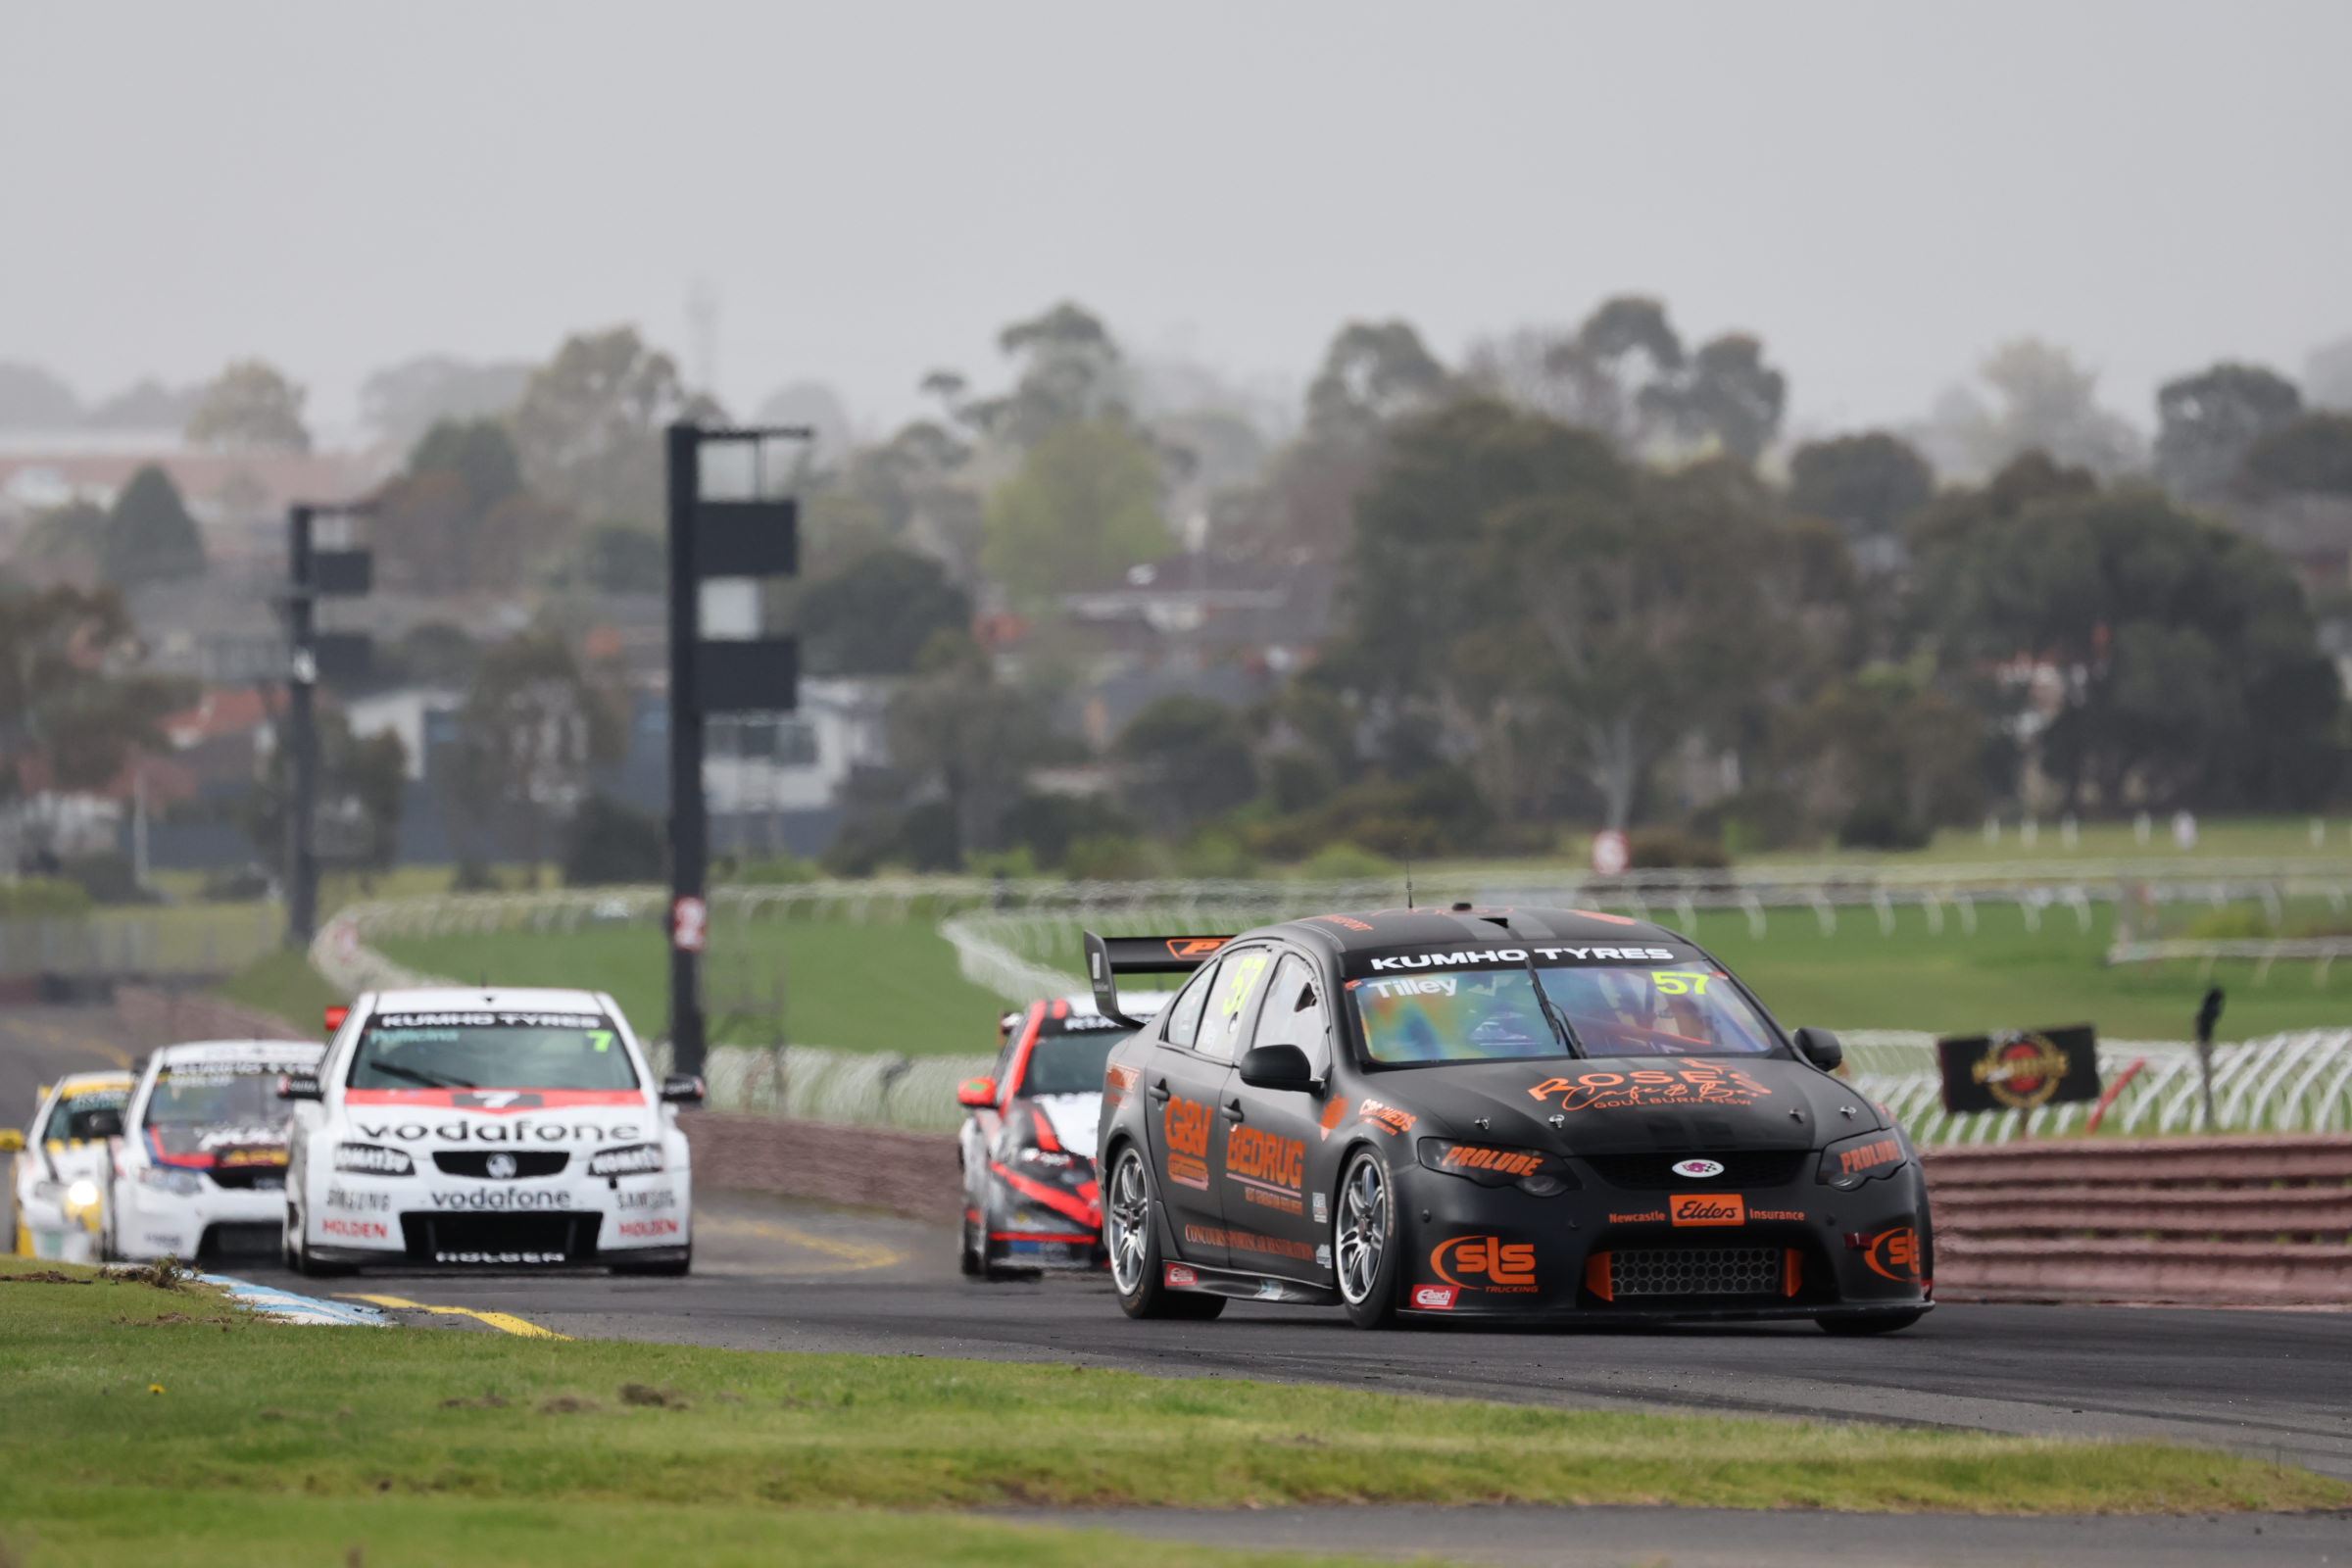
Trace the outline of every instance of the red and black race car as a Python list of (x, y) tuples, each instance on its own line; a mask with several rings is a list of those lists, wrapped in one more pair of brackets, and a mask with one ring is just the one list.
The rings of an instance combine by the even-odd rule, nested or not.
[(1811, 1318), (1833, 1334), (1906, 1328), (1932, 1306), (1933, 1232), (1924, 1178), (1910, 1140), (1886, 1113), (1832, 1075), (1842, 1050), (1826, 1030), (1784, 1031), (1747, 988), (1694, 942), (1662, 927), (1606, 913), (1462, 906), (1300, 918), (1235, 937), (1086, 938), (1099, 1011), (1125, 1024), (1115, 981), (1123, 973), (1194, 971), (1180, 993), (1110, 1055), (1098, 1142), (1110, 1270), (1122, 1306), (1132, 1317), (1215, 1317), (1228, 1298), (1339, 1305), (1365, 1328), (1403, 1318), (1550, 1320)]
[[(1136, 1026), (1101, 1016), (1090, 999), (1068, 998), (1034, 1003), (1003, 1019), (1003, 1044), (994, 1075), (962, 1084), (957, 1100), (968, 1110), (958, 1140), (965, 1189), (960, 1256), (963, 1273), (995, 1279), (1023, 1277), (1044, 1269), (1100, 1269), (1103, 1264), (1097, 1171), (1093, 1159), (1106, 1057)], [(1159, 997), (1129, 997), (1130, 1005), (1147, 1012)]]

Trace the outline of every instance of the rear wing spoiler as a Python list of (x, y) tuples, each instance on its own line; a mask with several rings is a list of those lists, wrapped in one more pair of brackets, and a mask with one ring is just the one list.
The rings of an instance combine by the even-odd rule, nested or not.
[(1087, 930), (1083, 934), (1090, 981), (1098, 1013), (1135, 1030), (1144, 1027), (1143, 1021), (1125, 1015), (1118, 1004), (1116, 975), (1146, 973), (1190, 973), (1216, 956), (1232, 938), (1225, 935), (1107, 937)]

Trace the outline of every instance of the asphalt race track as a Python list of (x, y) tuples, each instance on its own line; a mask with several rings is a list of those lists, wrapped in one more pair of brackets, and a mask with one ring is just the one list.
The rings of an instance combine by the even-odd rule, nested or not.
[[(386, 1298), (464, 1312), (394, 1309), (394, 1316), (443, 1330), (489, 1333), (509, 1319), (569, 1335), (758, 1348), (1062, 1362), (1170, 1376), (1249, 1377), (1592, 1408), (1687, 1409), (2066, 1435), (2159, 1438), (2229, 1448), (2352, 1478), (2352, 1314), (1945, 1304), (1915, 1329), (1884, 1339), (1835, 1340), (1806, 1325), (1564, 1332), (1356, 1332), (1338, 1311), (1233, 1302), (1215, 1324), (1132, 1323), (1119, 1312), (1104, 1281), (1076, 1279), (984, 1285), (956, 1273), (951, 1233), (914, 1222), (746, 1195), (706, 1195), (697, 1211), (697, 1274), (686, 1280), (621, 1279), (594, 1273), (477, 1274), (402, 1272), (308, 1281), (260, 1258), (220, 1258), (217, 1270), (314, 1295)], [(1947, 1565), (2257, 1562), (2352, 1564), (2352, 1519), (2337, 1517), (2020, 1521), (1694, 1510), (1382, 1507), (1234, 1512), (1155, 1510), (1053, 1515), (1052, 1522), (1211, 1543), (1571, 1568), (1669, 1561), (1678, 1567), (1890, 1562)], [(29, 1113), (34, 1086), (59, 1071), (127, 1062), (130, 1053), (104, 1009), (0, 1008), (0, 1127)]]
[[(1337, 1310), (1233, 1302), (1213, 1324), (1139, 1323), (1123, 1317), (1103, 1281), (1069, 1279), (991, 1285), (956, 1273), (952, 1236), (921, 1224), (732, 1195), (698, 1207), (697, 1275), (679, 1282), (593, 1275), (368, 1274), (360, 1280), (303, 1282), (272, 1267), (223, 1270), (318, 1294), (369, 1293), (514, 1315), (567, 1335), (689, 1343), (732, 1348), (1053, 1361), (1173, 1376), (1233, 1376), (1585, 1407), (1691, 1409), (2065, 1435), (2145, 1437), (2229, 1447), (2352, 1478), (2352, 1314), (1982, 1305), (1943, 1305), (1915, 1329), (1880, 1339), (1835, 1340), (1808, 1325), (1565, 1332), (1355, 1331)], [(473, 1320), (437, 1313), (417, 1321), (478, 1329)]]

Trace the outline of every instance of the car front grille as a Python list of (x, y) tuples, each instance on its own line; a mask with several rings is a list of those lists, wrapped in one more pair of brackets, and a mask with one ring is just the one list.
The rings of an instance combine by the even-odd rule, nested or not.
[(600, 1216), (574, 1213), (496, 1214), (405, 1213), (400, 1219), (408, 1256), (417, 1262), (494, 1266), (526, 1266), (594, 1260)]
[(433, 1156), (436, 1166), (446, 1174), (487, 1179), (492, 1177), (488, 1161), (502, 1157), (513, 1160), (515, 1168), (497, 1179), (520, 1179), (558, 1174), (565, 1168), (569, 1154), (559, 1151), (437, 1151)]
[(1785, 1288), (1785, 1249), (1769, 1247), (1742, 1248), (1620, 1250), (1608, 1254), (1609, 1298), (1616, 1300), (1632, 1298), (1782, 1295)]
[(283, 1227), (275, 1222), (244, 1223), (222, 1222), (209, 1226), (204, 1232), (199, 1245), (199, 1257), (229, 1255), (270, 1255), (278, 1253), (281, 1248)]
[[(1759, 1152), (1667, 1152), (1581, 1156), (1606, 1183), (1625, 1191), (1734, 1191), (1745, 1188), (1784, 1186), (1798, 1179), (1816, 1154), (1809, 1151), (1767, 1151)], [(1674, 1174), (1672, 1165), (1692, 1158), (1710, 1159), (1726, 1167), (1720, 1176), (1693, 1179)]]
[(226, 1190), (249, 1191), (282, 1191), (285, 1185), (286, 1168), (282, 1166), (253, 1166), (212, 1167), (205, 1172), (214, 1185)]

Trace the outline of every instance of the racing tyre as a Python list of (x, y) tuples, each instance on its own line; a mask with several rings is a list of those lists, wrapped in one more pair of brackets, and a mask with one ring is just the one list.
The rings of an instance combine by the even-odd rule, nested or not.
[(684, 1257), (652, 1262), (618, 1263), (611, 1264), (611, 1272), (615, 1276), (626, 1275), (649, 1277), (687, 1277), (692, 1271), (692, 1245), (690, 1241)]
[(347, 1276), (355, 1271), (349, 1266), (324, 1263), (315, 1259), (309, 1253), (303, 1237), (304, 1225), (290, 1214), (281, 1248), (291, 1270), (307, 1278), (329, 1278)]
[(1133, 1319), (1209, 1320), (1223, 1311), (1227, 1298), (1212, 1294), (1169, 1290), (1164, 1283), (1163, 1262), (1152, 1218), (1152, 1187), (1147, 1161), (1134, 1144), (1123, 1147), (1113, 1165), (1103, 1212), (1104, 1235), (1112, 1280), (1122, 1310)]
[(1388, 1162), (1378, 1150), (1358, 1150), (1346, 1166), (1335, 1204), (1334, 1229), (1335, 1271), (1347, 1314), (1357, 1327), (1372, 1329), (1395, 1325), (1399, 1283), (1395, 1188)]
[(1908, 1328), (1920, 1320), (1924, 1313), (1918, 1309), (1897, 1309), (1854, 1313), (1824, 1317), (1817, 1320), (1823, 1332), (1839, 1337), (1869, 1336), (1893, 1332)]
[(960, 1272), (967, 1277), (979, 1277), (985, 1272), (985, 1261), (982, 1250), (984, 1245), (979, 1228), (967, 1218), (961, 1224), (958, 1258)]

